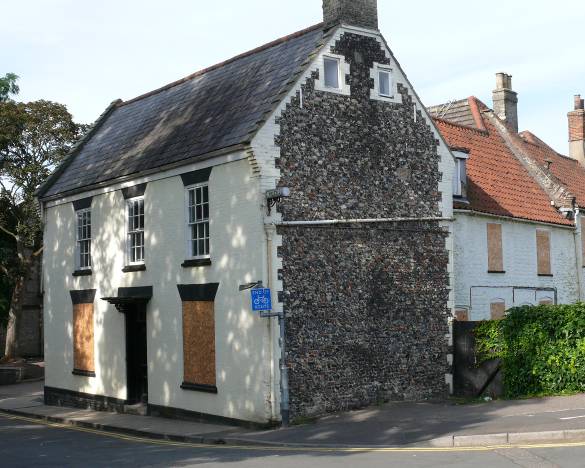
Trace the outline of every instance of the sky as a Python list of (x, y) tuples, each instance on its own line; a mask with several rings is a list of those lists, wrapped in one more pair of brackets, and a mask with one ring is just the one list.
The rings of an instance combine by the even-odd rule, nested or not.
[[(12, 71), (20, 76), (20, 101), (46, 99), (64, 103), (78, 122), (92, 123), (111, 101), (120, 98), (126, 100), (280, 37), (322, 21), (321, 0), (105, 0), (0, 0), (2, 16), (0, 34), (0, 76)], [(490, 106), (496, 71), (513, 74), (514, 89), (519, 93), (520, 130), (530, 130), (563, 154), (568, 152), (567, 112), (572, 110), (574, 94), (585, 94), (585, 60), (583, 35), (585, 16), (582, 0), (495, 0), (480, 2), (472, 0), (412, 1), (378, 0), (381, 31), (423, 102), (427, 106), (475, 95)]]

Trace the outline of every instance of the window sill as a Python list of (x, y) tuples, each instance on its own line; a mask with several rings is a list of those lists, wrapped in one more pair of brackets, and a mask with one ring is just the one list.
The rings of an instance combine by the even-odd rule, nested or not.
[(85, 269), (83, 270), (77, 270), (72, 273), (72, 276), (76, 277), (87, 276), (91, 276), (93, 273), (91, 269)]
[(143, 265), (132, 265), (124, 267), (122, 270), (123, 273), (128, 273), (137, 272), (146, 271), (146, 265), (142, 264)]
[(218, 393), (218, 390), (216, 386), (212, 385), (195, 384), (186, 382), (183, 382), (180, 387), (181, 389), (185, 390), (216, 394)]
[(186, 260), (180, 265), (184, 268), (193, 268), (198, 267), (211, 266), (212, 262), (210, 258), (206, 258), (202, 259), (196, 259)]
[(552, 274), (538, 274), (539, 277), (554, 277), (554, 275)]
[(77, 369), (74, 369), (72, 372), (73, 375), (85, 377), (96, 377), (96, 375), (94, 371), (89, 371)]
[(488, 270), (488, 273), (491, 274), (504, 274), (507, 272), (505, 271), (500, 271), (492, 270)]
[(470, 204), (470, 203), (467, 197), (457, 195), (453, 195), (453, 201), (458, 203), (465, 204)]

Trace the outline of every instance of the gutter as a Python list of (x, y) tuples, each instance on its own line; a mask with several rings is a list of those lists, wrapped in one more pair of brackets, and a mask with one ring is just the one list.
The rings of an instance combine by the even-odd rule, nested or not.
[(450, 221), (451, 223), (455, 219), (444, 217), (432, 217), (410, 218), (406, 218), (385, 218), (363, 219), (341, 219), (305, 221), (286, 221), (275, 223), (276, 226), (317, 226), (334, 225), (357, 224), (395, 223), (408, 222)]
[(94, 190), (119, 184), (124, 182), (141, 178), (152, 174), (156, 174), (184, 166), (188, 165), (194, 162), (202, 162), (220, 156), (240, 151), (244, 151), (249, 148), (249, 144), (239, 144), (228, 147), (208, 153), (207, 153), (155, 168), (137, 172), (127, 175), (90, 185), (85, 186), (56, 194), (45, 198), (39, 198), (43, 202), (47, 202), (66, 198), (77, 194), (84, 193)]
[(574, 230), (575, 226), (573, 225), (549, 223), (542, 221), (538, 221), (525, 218), (521, 218), (498, 215), (483, 212), (475, 210), (459, 209), (454, 209), (454, 213), (459, 214), (466, 214), (470, 216), (481, 216), (508, 221), (527, 223), (553, 227), (558, 228)]

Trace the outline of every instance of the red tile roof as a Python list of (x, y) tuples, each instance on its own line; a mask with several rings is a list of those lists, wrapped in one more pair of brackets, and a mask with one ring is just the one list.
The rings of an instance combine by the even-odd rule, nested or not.
[(585, 169), (576, 160), (558, 153), (537, 137), (529, 132), (523, 132), (519, 134), (521, 138), (517, 138), (525, 152), (540, 165), (545, 169), (548, 165), (548, 161), (550, 161), (550, 172), (575, 196), (580, 207), (585, 207)]
[(548, 196), (512, 152), (498, 131), (488, 119), (483, 117), (482, 113), (488, 110), (487, 106), (472, 96), (469, 100), (469, 111), (475, 122), (475, 128), (458, 124), (439, 118), (435, 118), (438, 129), (451, 147), (467, 148), (470, 152), (467, 165), (468, 179), (468, 204), (455, 203), (456, 208), (468, 209), (484, 213), (563, 225), (572, 225), (571, 221), (564, 218), (551, 204)]

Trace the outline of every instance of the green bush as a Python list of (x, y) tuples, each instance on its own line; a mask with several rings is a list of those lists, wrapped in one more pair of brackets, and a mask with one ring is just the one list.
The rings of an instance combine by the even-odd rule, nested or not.
[(510, 398), (580, 392), (585, 392), (585, 303), (554, 306), (544, 305), (533, 307), (528, 306), (511, 309), (504, 320), (487, 322), (482, 323), (475, 331), (477, 354), (481, 362), (499, 357), (502, 362), (503, 378), (505, 397)]

